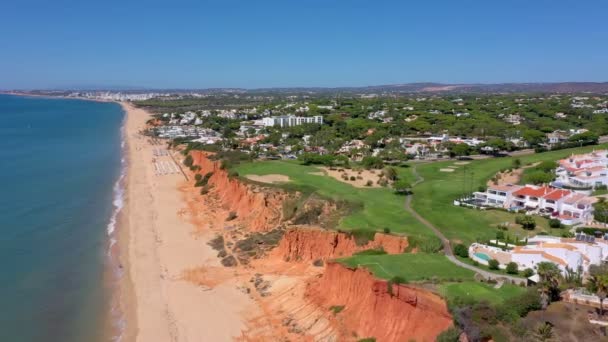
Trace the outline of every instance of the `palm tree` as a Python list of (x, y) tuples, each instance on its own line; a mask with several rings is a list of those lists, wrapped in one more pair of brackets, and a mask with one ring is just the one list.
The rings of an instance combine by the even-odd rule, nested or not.
[(551, 296), (557, 288), (559, 284), (560, 271), (556, 264), (549, 262), (540, 262), (537, 266), (537, 273), (540, 279), (540, 286), (539, 290), (541, 293), (541, 303), (543, 310), (547, 307), (551, 300)]
[(596, 276), (594, 281), (595, 289), (595, 293), (598, 297), (600, 301), (600, 316), (603, 316), (603, 302), (606, 298), (608, 295), (608, 274), (603, 274), (598, 276)]

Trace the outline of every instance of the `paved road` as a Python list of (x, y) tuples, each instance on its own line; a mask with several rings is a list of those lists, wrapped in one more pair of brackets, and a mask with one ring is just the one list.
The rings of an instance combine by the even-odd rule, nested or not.
[[(442, 242), (443, 246), (443, 251), (447, 258), (453, 263), (461, 267), (466, 268), (475, 272), (487, 279), (492, 279), (498, 281), (506, 280), (510, 282), (521, 283), (526, 284), (527, 280), (523, 278), (493, 273), (458, 260), (454, 255), (450, 242), (440, 230), (435, 226), (417, 213), (411, 206), (412, 195), (408, 193), (405, 203), (405, 209), (417, 220), (432, 231)], [(417, 172), (415, 164), (412, 170), (416, 180), (412, 185), (413, 187), (423, 182), (424, 180)]]

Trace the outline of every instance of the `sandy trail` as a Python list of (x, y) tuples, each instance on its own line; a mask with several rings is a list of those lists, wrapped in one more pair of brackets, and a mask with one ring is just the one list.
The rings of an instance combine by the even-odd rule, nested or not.
[(123, 246), (122, 261), (128, 271), (121, 297), (122, 307), (126, 314), (127, 327), (124, 341), (229, 341), (240, 335), (245, 326), (244, 312), (255, 311), (255, 303), (241, 291), (237, 290), (237, 279), (225, 278), (215, 287), (203, 287), (184, 279), (184, 271), (202, 267), (220, 267), (216, 254), (207, 244), (211, 234), (193, 234), (195, 228), (183, 214), (184, 202), (179, 188), (185, 181), (183, 174), (155, 175), (153, 158), (170, 160), (171, 156), (153, 157), (153, 148), (148, 139), (139, 134), (149, 117), (149, 113), (123, 103), (127, 116), (125, 128), (128, 164), (126, 191), (126, 203), (122, 214), (120, 239)]

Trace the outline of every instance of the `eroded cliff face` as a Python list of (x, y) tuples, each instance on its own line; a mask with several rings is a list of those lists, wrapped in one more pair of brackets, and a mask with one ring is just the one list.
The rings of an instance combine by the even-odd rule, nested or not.
[(386, 281), (376, 279), (369, 271), (360, 268), (350, 269), (338, 263), (330, 262), (321, 277), (310, 284), (306, 292), (307, 299), (318, 305), (328, 309), (333, 306), (344, 306), (343, 310), (335, 316), (339, 326), (340, 340), (357, 340), (361, 338), (374, 337), (378, 342), (407, 341), (411, 339), (418, 341), (434, 341), (438, 335), (452, 325), (452, 319), (445, 303), (440, 297), (426, 290), (406, 285), (393, 285), (390, 292)]
[(286, 231), (277, 248), (272, 251), (273, 256), (282, 258), (287, 261), (310, 261), (320, 259), (327, 259), (350, 256), (358, 251), (375, 248), (382, 248), (389, 254), (398, 254), (403, 252), (408, 245), (407, 238), (376, 233), (374, 239), (364, 245), (358, 246), (354, 237), (348, 234), (340, 232), (307, 227), (295, 227)]
[(196, 172), (204, 176), (211, 171), (213, 174), (209, 179), (208, 184), (212, 187), (212, 191), (227, 210), (234, 211), (240, 220), (245, 221), (250, 231), (258, 232), (263, 231), (269, 231), (275, 228), (280, 223), (282, 214), (282, 202), (285, 195), (278, 191), (261, 191), (260, 190), (242, 183), (235, 179), (228, 178), (228, 172), (220, 168), (220, 163), (207, 158), (212, 154), (202, 151), (191, 151), (190, 154), (193, 158), (194, 164), (200, 166), (201, 169)]

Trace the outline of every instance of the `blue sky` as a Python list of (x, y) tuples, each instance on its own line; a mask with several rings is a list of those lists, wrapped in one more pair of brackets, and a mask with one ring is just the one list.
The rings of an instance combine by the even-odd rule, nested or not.
[(36, 1), (0, 1), (0, 89), (95, 86), (126, 86), (168, 88), (322, 86), (352, 86), (420, 82), (471, 83), (584, 81), (608, 81), (608, 1), (513, 0), (505, 1), (404, 1), (313, 0), (309, 1), (219, 1)]

